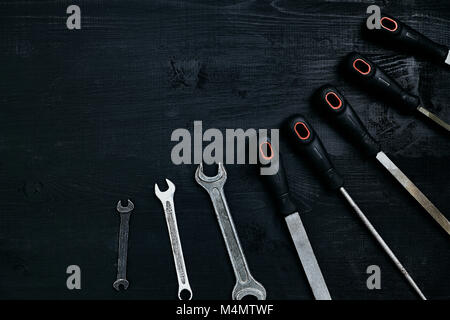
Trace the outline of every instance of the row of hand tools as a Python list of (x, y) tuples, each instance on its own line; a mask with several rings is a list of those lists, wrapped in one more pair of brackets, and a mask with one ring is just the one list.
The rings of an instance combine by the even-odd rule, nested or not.
[[(195, 178), (198, 184), (204, 188), (210, 196), (232, 265), (236, 278), (236, 283), (232, 293), (232, 300), (240, 300), (246, 296), (253, 296), (261, 300), (265, 300), (266, 296), (266, 290), (259, 282), (254, 279), (250, 272), (224, 193), (224, 185), (227, 179), (227, 174), (224, 165), (220, 163), (217, 176), (212, 177), (206, 176), (203, 172), (203, 167), (201, 163), (195, 174)], [(178, 282), (178, 298), (182, 300), (186, 299), (191, 300), (193, 295), (188, 278), (177, 222), (174, 203), (175, 185), (168, 179), (165, 180), (169, 188), (165, 191), (161, 191), (156, 183), (154, 188), (155, 194), (162, 203), (168, 229)], [(130, 215), (134, 208), (134, 203), (128, 200), (127, 206), (123, 206), (121, 200), (117, 204), (117, 210), (120, 215), (119, 246), (118, 250), (117, 277), (113, 286), (118, 292), (122, 286), (126, 291), (129, 285), (126, 274), (128, 242), (129, 224)]]
[[(290, 196), (286, 174), (280, 153), (276, 151), (269, 138), (265, 137), (261, 141), (259, 146), (260, 158), (267, 160), (260, 166), (277, 166), (277, 174), (261, 176), (267, 183), (277, 203), (279, 212), (284, 218), (314, 296), (318, 300), (331, 300), (330, 294), (298, 211)], [(296, 114), (287, 119), (284, 128), (295, 149), (310, 162), (329, 187), (342, 193), (363, 223), (421, 298), (426, 299), (422, 292), (392, 251), (349, 194), (344, 187), (344, 180), (332, 163), (324, 146), (314, 129), (302, 115)], [(211, 177), (203, 174), (203, 167), (201, 163), (195, 173), (195, 181), (209, 193), (236, 278), (236, 283), (232, 292), (232, 300), (238, 300), (250, 295), (262, 300), (266, 299), (266, 290), (251, 274), (236, 230), (224, 192), (224, 186), (227, 179), (227, 173), (223, 164), (219, 162), (217, 175)], [(449, 222), (414, 185), (387, 157), (379, 148), (374, 139), (370, 136), (357, 115), (340, 93), (332, 87), (327, 86), (318, 89), (319, 97), (325, 97), (329, 93), (335, 94), (343, 103), (338, 108), (344, 117), (335, 119), (340, 123), (352, 126), (344, 127), (365, 143), (367, 150), (377, 151), (377, 158), (390, 164), (386, 168), (401, 182), (407, 178), (407, 184), (416, 193), (420, 193), (419, 202), (428, 210), (438, 216), (438, 221), (448, 227)], [(188, 278), (177, 222), (174, 203), (175, 185), (167, 178), (168, 189), (162, 192), (155, 183), (155, 194), (161, 202), (163, 207), (170, 239), (178, 282), (178, 296), (181, 301), (185, 297), (192, 299), (192, 292)], [(112, 286), (118, 291), (122, 285), (126, 290), (129, 284), (126, 278), (127, 251), (130, 215), (135, 205), (129, 200), (127, 206), (123, 206), (120, 200), (117, 205), (117, 210), (120, 214), (119, 250), (117, 278)], [(322, 101), (317, 101), (318, 105), (328, 109), (336, 110), (326, 103)]]
[[(339, 128), (369, 158), (375, 157), (392, 175), (419, 203), (448, 234), (450, 234), (450, 223), (446, 218), (416, 186), (388, 157), (381, 149), (380, 145), (371, 135), (343, 94), (331, 85), (324, 85), (314, 93), (313, 104)], [(260, 159), (266, 159), (259, 165), (266, 166), (276, 163), (278, 170), (276, 174), (261, 176), (267, 183), (277, 203), (278, 210), (284, 218), (315, 299), (322, 300), (331, 300), (331, 296), (298, 211), (291, 198), (281, 155), (268, 138), (264, 138), (259, 144)], [(306, 158), (325, 183), (332, 189), (340, 192), (372, 235), (420, 297), (425, 300), (425, 296), (401, 263), (362, 211), (344, 188), (344, 180), (333, 164), (320, 138), (305, 117), (296, 113), (284, 122), (283, 128), (294, 148), (302, 157)], [(227, 173), (223, 164), (219, 162), (217, 174), (212, 177), (204, 175), (202, 163), (195, 171), (195, 181), (209, 193), (226, 246), (236, 278), (236, 283), (232, 292), (232, 299), (240, 300), (246, 296), (253, 296), (261, 300), (266, 299), (266, 290), (251, 274), (225, 197), (224, 186), (227, 179)], [(408, 110), (417, 110), (448, 131), (449, 125), (421, 106), (420, 99), (406, 91), (379, 67), (359, 53), (350, 53), (345, 60), (345, 66), (354, 79), (372, 89), (376, 90)], [(193, 297), (189, 282), (176, 219), (174, 202), (175, 186), (170, 180), (166, 179), (169, 188), (163, 193), (155, 183), (155, 194), (161, 201), (166, 219), (179, 286), (178, 295), (179, 299), (184, 298), (183, 291), (187, 291), (189, 300)], [(417, 49), (435, 58), (441, 58), (450, 66), (450, 51), (445, 47), (435, 43), (391, 16), (384, 15), (381, 19), (381, 29), (369, 31), (386, 38), (390, 38), (412, 49)], [(126, 278), (127, 250), (129, 217), (135, 205), (129, 199), (126, 207), (119, 201), (116, 208), (120, 214), (119, 251), (117, 279), (112, 286), (118, 290), (122, 285), (126, 290), (129, 284)]]

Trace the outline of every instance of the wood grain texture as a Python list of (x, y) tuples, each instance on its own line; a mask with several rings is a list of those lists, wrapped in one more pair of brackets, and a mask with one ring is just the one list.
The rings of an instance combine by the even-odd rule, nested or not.
[[(450, 68), (360, 39), (360, 28), (368, 5), (375, 3), (437, 41), (450, 46), (450, 14), (448, 1), (233, 1), (175, 1), (111, 0), (107, 1), (3, 1), (0, 5), (0, 152), (0, 191), (2, 202), (0, 213), (0, 298), (113, 299), (176, 299), (177, 284), (166, 226), (159, 201), (153, 194), (153, 184), (167, 177), (177, 185), (175, 204), (185, 259), (195, 299), (229, 299), (235, 280), (208, 195), (194, 182), (194, 165), (175, 166), (170, 162), (171, 134), (175, 128), (193, 129), (193, 120), (203, 120), (203, 128), (277, 128), (285, 117), (298, 111), (308, 116), (346, 180), (348, 190), (429, 298), (450, 299), (450, 246), (448, 236), (377, 163), (365, 159), (309, 106), (309, 97), (316, 88), (329, 81), (339, 87), (392, 159), (449, 218), (450, 145), (447, 138), (419, 117), (409, 117), (346, 82), (337, 72), (338, 62), (353, 49), (366, 54), (409, 89), (419, 95), (427, 107), (449, 121)], [(415, 294), (340, 196), (323, 188), (305, 163), (282, 141), (281, 146), (291, 189), (331, 293), (334, 299), (416, 299)], [(253, 275), (266, 287), (269, 299), (309, 299), (313, 298), (284, 223), (252, 166), (228, 165), (227, 198)], [(116, 293), (111, 286), (115, 279), (119, 220), (114, 207), (118, 200), (130, 197), (137, 207), (131, 219), (128, 276), (131, 288), (125, 293)], [(82, 291), (67, 291), (65, 268), (73, 263), (82, 267)], [(76, 32), (65, 29), (67, 5), (79, 4), (82, 11), (82, 29)], [(366, 287), (366, 268), (374, 263), (382, 269), (382, 290), (369, 291)]]

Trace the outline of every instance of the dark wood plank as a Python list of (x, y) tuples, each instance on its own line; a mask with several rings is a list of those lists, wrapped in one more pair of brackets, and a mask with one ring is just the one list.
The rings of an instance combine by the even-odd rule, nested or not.
[[(1, 298), (118, 298), (175, 299), (177, 286), (166, 226), (159, 201), (153, 194), (153, 184), (167, 177), (177, 184), (176, 203), (180, 232), (195, 299), (229, 299), (235, 280), (207, 194), (193, 181), (195, 166), (175, 166), (170, 162), (171, 132), (178, 127), (192, 130), (193, 120), (202, 120), (204, 128), (277, 128), (285, 117), (297, 111), (309, 116), (339, 169), (347, 177), (347, 188), (428, 297), (438, 299), (450, 299), (448, 237), (378, 164), (364, 159), (307, 104), (310, 94), (319, 86), (329, 81), (340, 87), (388, 154), (444, 213), (449, 213), (450, 148), (447, 138), (419, 118), (407, 117), (349, 84), (338, 75), (336, 65), (351, 50), (363, 51), (423, 99), (426, 105), (445, 119), (450, 119), (448, 104), (450, 96), (449, 69), (360, 39), (359, 27), (365, 16), (367, 1), (223, 1), (213, 4), (209, 1), (116, 1), (80, 2), (83, 18), (81, 31), (68, 31), (65, 27), (67, 1), (49, 2), (1, 2), (0, 78), (0, 191), (2, 203), (0, 218), (0, 250)], [(290, 185), (333, 297), (337, 299), (416, 299), (414, 293), (340, 196), (324, 189), (307, 166), (281, 141)], [(311, 294), (285, 227), (253, 167), (228, 165), (229, 177), (226, 187), (228, 200), (253, 274), (265, 286), (271, 299), (312, 299)], [(448, 1), (374, 1), (432, 38), (448, 45), (450, 20)], [(137, 206), (131, 222), (129, 260), (130, 289), (124, 294), (117, 294), (112, 287), (116, 269), (118, 218), (114, 208), (118, 199), (131, 197)], [(82, 290), (72, 293), (65, 288), (67, 265), (80, 264), (83, 274)], [(366, 287), (366, 268), (373, 263), (382, 269), (382, 291), (369, 291)]]

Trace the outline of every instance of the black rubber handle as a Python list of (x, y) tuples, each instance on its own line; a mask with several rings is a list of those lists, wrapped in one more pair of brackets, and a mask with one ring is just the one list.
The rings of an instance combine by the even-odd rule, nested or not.
[(261, 175), (261, 176), (268, 186), (270, 191), (272, 192), (277, 203), (279, 212), (284, 216), (290, 215), (298, 210), (292, 201), (289, 194), (289, 189), (281, 155), (272, 144), (269, 138), (266, 138), (261, 141), (259, 146), (260, 160), (260, 166), (263, 167), (278, 166), (278, 171), (272, 175)]
[(286, 122), (286, 130), (293, 144), (294, 148), (307, 157), (307, 159), (317, 171), (331, 189), (338, 189), (343, 186), (343, 179), (334, 167), (324, 146), (312, 127), (302, 115), (297, 114), (290, 117)]
[(342, 129), (347, 135), (363, 152), (366, 156), (371, 157), (376, 155), (380, 150), (380, 145), (370, 134), (352, 107), (341, 93), (334, 87), (330, 85), (324, 85), (316, 91), (314, 98), (314, 102), (321, 111), (332, 120), (332, 122)]
[(410, 51), (417, 52), (438, 60), (443, 63), (445, 62), (449, 51), (449, 48), (443, 45), (437, 43), (402, 22), (396, 18), (386, 14), (382, 14), (380, 21), (380, 29), (369, 29), (366, 24), (365, 28), (368, 34), (380, 41), (387, 41), (401, 47), (409, 49)]
[(405, 90), (393, 79), (384, 72), (381, 68), (365, 57), (358, 53), (354, 52), (348, 55), (344, 63), (345, 69), (351, 77), (354, 80), (359, 84), (361, 84), (379, 94), (401, 108), (406, 112), (411, 113), (415, 111), (421, 102), (418, 97), (409, 93)]

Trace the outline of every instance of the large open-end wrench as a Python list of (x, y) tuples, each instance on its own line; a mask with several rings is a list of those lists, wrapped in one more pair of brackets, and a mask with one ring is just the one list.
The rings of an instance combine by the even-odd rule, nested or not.
[(235, 274), (237, 281), (232, 293), (232, 300), (240, 300), (246, 296), (253, 296), (261, 300), (266, 300), (266, 291), (264, 287), (252, 277), (234, 225), (226, 199), (223, 188), (227, 178), (227, 174), (223, 164), (219, 163), (217, 175), (212, 177), (206, 176), (203, 172), (203, 167), (201, 163), (196, 171), (195, 176), (196, 181), (207, 191), (212, 201), (219, 224)]
[(154, 190), (156, 195), (162, 203), (166, 220), (175, 264), (179, 287), (178, 294), (178, 299), (183, 300), (181, 294), (184, 290), (189, 293), (188, 301), (192, 299), (192, 291), (189, 282), (182, 249), (177, 223), (173, 198), (174, 198), (175, 186), (170, 180), (166, 179), (168, 187), (167, 191), (161, 192), (157, 184), (155, 182)]
[(134, 205), (129, 199), (126, 207), (122, 206), (121, 201), (118, 202), (117, 206), (117, 210), (120, 215), (119, 245), (118, 250), (118, 265), (117, 280), (113, 283), (113, 287), (118, 291), (120, 291), (120, 285), (126, 290), (130, 284), (126, 278), (127, 258), (128, 243), (129, 223), (130, 215), (134, 208)]

